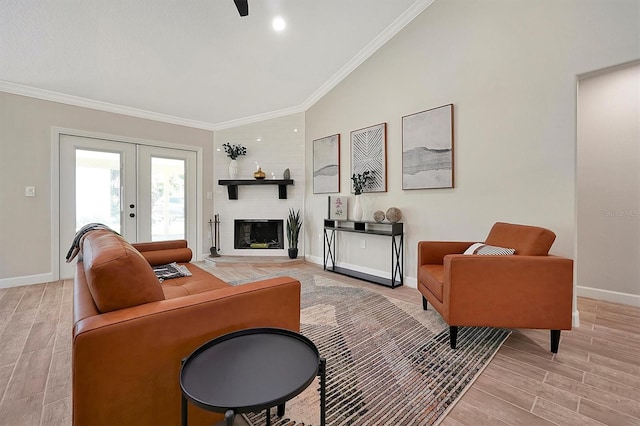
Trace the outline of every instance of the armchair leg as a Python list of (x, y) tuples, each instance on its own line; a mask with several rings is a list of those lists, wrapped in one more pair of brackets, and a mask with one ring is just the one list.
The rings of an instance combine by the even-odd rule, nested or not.
[(428, 306), (428, 303), (425, 297), (423, 296), (422, 295), (422, 300), (423, 310), (427, 310)]
[(456, 349), (457, 339), (458, 326), (451, 326), (449, 327), (450, 339), (450, 345), (452, 349)]
[(558, 352), (560, 336), (561, 332), (560, 330), (550, 330), (550, 334), (551, 350), (552, 353), (556, 353)]

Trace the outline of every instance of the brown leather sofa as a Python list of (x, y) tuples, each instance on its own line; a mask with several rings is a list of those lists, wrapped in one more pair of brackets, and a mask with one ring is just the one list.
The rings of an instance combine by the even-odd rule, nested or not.
[[(236, 330), (254, 327), (277, 327), (299, 331), (300, 321), (300, 282), (287, 276), (250, 283), (234, 287), (192, 264), (187, 265), (192, 276), (166, 280), (161, 284), (149, 264), (165, 264), (173, 261), (188, 262), (192, 256), (184, 241), (159, 242), (132, 245), (110, 231), (101, 230), (87, 233), (84, 237), (74, 280), (74, 306), (72, 360), (73, 425), (180, 425), (181, 397), (179, 375), (181, 360), (202, 344), (216, 337)], [(189, 424), (212, 424), (224, 417), (189, 405)]]
[(475, 242), (418, 241), (418, 289), (423, 297), (423, 308), (427, 310), (427, 302), (437, 310), (450, 327), (450, 343), (452, 348), (456, 348), (457, 330), (459, 326), (482, 326), (508, 328), (551, 329), (551, 351), (557, 353), (560, 337), (560, 330), (570, 330), (572, 325), (573, 277), (573, 260), (547, 254), (555, 239), (553, 231), (539, 227), (498, 222), (494, 224), (485, 242), (487, 245), (515, 249), (515, 255), (492, 255), (462, 254)]

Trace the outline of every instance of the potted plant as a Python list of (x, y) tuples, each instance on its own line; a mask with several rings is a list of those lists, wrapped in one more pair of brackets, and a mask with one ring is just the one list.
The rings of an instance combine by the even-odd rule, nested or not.
[(362, 208), (360, 202), (360, 196), (365, 189), (375, 180), (371, 171), (367, 170), (360, 174), (353, 174), (351, 178), (353, 184), (353, 188), (355, 196), (355, 201), (353, 213), (353, 220), (358, 221), (362, 220)]
[(240, 156), (246, 155), (247, 150), (244, 146), (240, 145), (232, 145), (227, 142), (222, 145), (226, 154), (231, 160), (229, 166), (229, 174), (231, 179), (236, 179), (238, 171), (238, 167), (236, 159)]
[(297, 258), (298, 252), (298, 242), (299, 234), (302, 224), (302, 219), (300, 215), (300, 211), (295, 212), (290, 208), (286, 226), (287, 232), (287, 237), (289, 242), (289, 246), (288, 253), (290, 259), (294, 259)]

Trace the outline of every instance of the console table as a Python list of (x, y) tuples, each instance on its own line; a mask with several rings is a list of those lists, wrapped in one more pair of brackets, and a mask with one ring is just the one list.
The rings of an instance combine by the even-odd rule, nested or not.
[[(397, 223), (343, 220), (324, 219), (324, 226), (323, 257), (323, 268), (339, 274), (346, 275), (393, 288), (403, 285), (403, 223)], [(341, 267), (336, 266), (336, 259), (337, 255), (336, 246), (336, 235), (340, 232), (345, 232), (384, 236), (391, 237), (391, 279), (356, 271)], [(331, 267), (327, 266), (331, 260)]]

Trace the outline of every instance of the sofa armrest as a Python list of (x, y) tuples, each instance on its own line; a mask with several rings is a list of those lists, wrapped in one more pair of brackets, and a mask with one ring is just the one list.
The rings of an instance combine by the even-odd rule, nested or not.
[[(257, 327), (276, 327), (300, 331), (300, 282), (292, 278), (280, 277), (233, 287), (224, 288), (179, 298), (150, 303), (83, 319), (75, 325), (73, 333), (73, 425), (90, 424), (180, 424), (180, 398), (179, 373), (181, 361), (202, 344), (218, 336), (242, 329)], [(210, 424), (213, 415), (191, 406), (189, 410), (190, 418), (195, 424), (205, 420)]]
[(167, 264), (172, 262), (183, 263), (187, 263), (191, 261), (192, 257), (192, 251), (187, 246), (187, 240), (170, 240), (168, 241), (148, 242), (132, 244), (135, 249), (138, 250), (151, 266)]
[(421, 265), (430, 264), (437, 264), (442, 265), (444, 262), (444, 256), (451, 254), (461, 254), (475, 242), (443, 241), (418, 241), (418, 270)]
[(552, 256), (518, 256), (447, 255), (444, 264), (444, 303), (449, 309), (449, 325), (468, 325), (504, 327), (558, 329), (570, 329), (572, 321), (573, 283), (573, 261), (567, 258)]
[(187, 240), (169, 240), (167, 241), (148, 242), (136, 243), (132, 243), (132, 246), (142, 253), (149, 251), (165, 250), (174, 249), (187, 248)]

